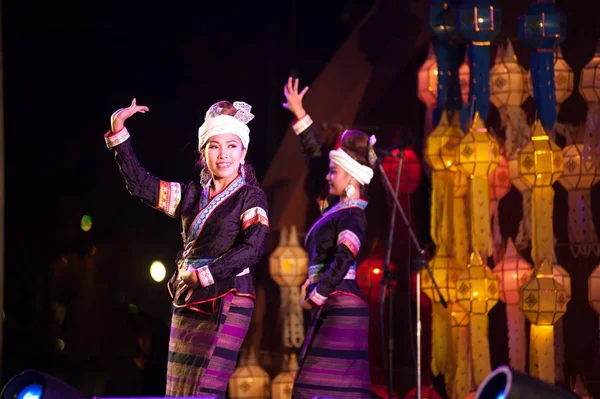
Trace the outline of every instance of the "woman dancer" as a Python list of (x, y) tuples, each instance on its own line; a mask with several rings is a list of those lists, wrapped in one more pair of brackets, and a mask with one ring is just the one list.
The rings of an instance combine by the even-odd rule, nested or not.
[(358, 130), (346, 130), (341, 137), (341, 148), (330, 152), (328, 160), (317, 130), (303, 107), (302, 101), (308, 87), (298, 93), (298, 79), (289, 78), (283, 90), (287, 101), (283, 106), (292, 112), (296, 119), (292, 128), (299, 138), (317, 194), (327, 181), (330, 196), (322, 208), (323, 213), (306, 234), (305, 245), (310, 257), (309, 275), (305, 287), (307, 293), (302, 308), (311, 310), (311, 323), (301, 353), (300, 366), (295, 379), (293, 397), (297, 399), (307, 399), (317, 396), (352, 399), (371, 398), (368, 341), (369, 311), (368, 305), (356, 281), (356, 258), (365, 239), (366, 225), (365, 209), (367, 202), (361, 196), (365, 187), (371, 181), (376, 157), (372, 147), (375, 143), (375, 137)]
[(250, 167), (244, 162), (250, 137), (247, 124), (253, 117), (247, 103), (221, 101), (210, 107), (198, 134), (201, 172), (200, 183), (166, 182), (151, 175), (140, 165), (133, 151), (130, 136), (124, 125), (125, 121), (134, 114), (147, 112), (149, 108), (136, 104), (135, 98), (130, 106), (116, 111), (111, 118), (111, 131), (105, 135), (106, 144), (113, 151), (126, 187), (133, 196), (154, 208), (180, 221), (184, 246), (177, 258), (177, 270), (168, 284), (173, 306), (168, 359), (166, 394), (170, 396), (192, 396), (202, 394), (225, 396), (228, 381), (236, 364), (238, 353), (248, 329), (254, 305), (255, 294), (250, 270), (261, 258), (269, 231), (266, 195), (258, 185)]

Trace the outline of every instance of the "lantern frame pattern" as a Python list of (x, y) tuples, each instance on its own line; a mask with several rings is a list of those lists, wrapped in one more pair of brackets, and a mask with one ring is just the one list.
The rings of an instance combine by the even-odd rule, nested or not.
[(600, 102), (600, 39), (599, 41), (594, 56), (582, 69), (580, 73), (579, 88), (580, 93), (587, 103), (595, 103)]
[(418, 71), (417, 86), (417, 97), (425, 104), (427, 108), (435, 108), (437, 105), (437, 96), (438, 74), (437, 60), (433, 46), (430, 44), (427, 58)]
[(519, 64), (510, 40), (508, 38), (506, 48), (499, 46), (495, 64), (490, 71), (490, 100), (495, 107), (499, 109), (506, 106), (515, 107), (519, 107), (526, 101), (529, 96), (528, 87), (528, 75), (526, 70)]

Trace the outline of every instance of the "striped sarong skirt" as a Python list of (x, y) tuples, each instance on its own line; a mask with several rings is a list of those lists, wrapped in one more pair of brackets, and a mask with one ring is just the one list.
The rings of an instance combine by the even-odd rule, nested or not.
[(210, 395), (219, 398), (225, 397), (229, 379), (237, 363), (238, 354), (249, 327), (254, 306), (254, 302), (251, 298), (229, 294), (219, 300), (218, 310), (209, 316), (187, 309), (176, 309), (173, 313), (171, 327), (168, 358), (166, 396), (181, 396)]
[(331, 398), (358, 399), (371, 398), (369, 361), (368, 350), (369, 308), (367, 302), (355, 296), (339, 293), (329, 297), (323, 306), (312, 311), (312, 318), (301, 353), (300, 365), (295, 378), (292, 398), (297, 399), (309, 399), (317, 396)]

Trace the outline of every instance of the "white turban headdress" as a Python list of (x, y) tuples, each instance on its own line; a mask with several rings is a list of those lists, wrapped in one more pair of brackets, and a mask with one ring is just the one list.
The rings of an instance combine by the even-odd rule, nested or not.
[[(368, 185), (373, 177), (374, 173), (372, 168), (361, 164), (349, 155), (341, 148), (329, 152), (329, 156), (331, 160), (358, 181), (362, 185)], [(373, 149), (376, 139), (373, 134), (369, 139), (368, 157), (370, 163), (374, 163), (376, 159)]]
[(237, 101), (232, 104), (237, 110), (235, 116), (221, 114), (222, 108), (217, 103), (210, 107), (205, 116), (205, 121), (200, 127), (198, 133), (198, 148), (201, 149), (211, 137), (221, 134), (235, 134), (240, 140), (244, 148), (248, 148), (250, 139), (249, 135), (250, 131), (246, 124), (252, 120), (254, 116), (251, 112), (251, 106), (244, 102)]

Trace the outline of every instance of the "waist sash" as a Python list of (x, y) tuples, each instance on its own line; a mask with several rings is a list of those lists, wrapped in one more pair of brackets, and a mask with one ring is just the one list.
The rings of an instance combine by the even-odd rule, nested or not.
[[(308, 271), (308, 277), (311, 284), (318, 282), (321, 278), (324, 273), (326, 265), (324, 264), (315, 264), (309, 266)], [(356, 280), (356, 271), (357, 267), (356, 263), (353, 263), (344, 278), (345, 279)]]

